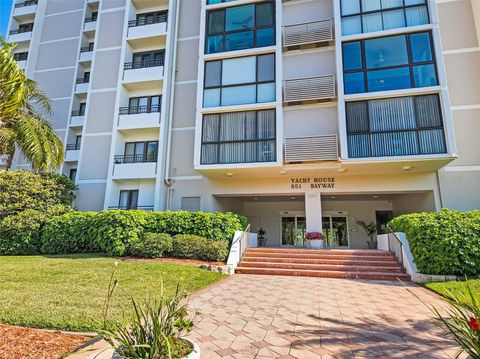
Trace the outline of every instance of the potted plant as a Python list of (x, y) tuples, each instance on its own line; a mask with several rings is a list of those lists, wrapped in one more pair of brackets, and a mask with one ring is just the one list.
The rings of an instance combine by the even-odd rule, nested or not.
[(362, 227), (366, 233), (370, 240), (367, 243), (369, 249), (377, 249), (377, 242), (378, 241), (374, 240), (374, 235), (375, 237), (377, 231), (376, 224), (373, 222), (368, 223), (370, 224), (366, 224), (366, 222), (362, 221), (357, 221), (356, 223)]
[(314, 249), (319, 249), (323, 248), (323, 244), (324, 236), (321, 232), (306, 232), (305, 234), (305, 238), (307, 241), (308, 247)]

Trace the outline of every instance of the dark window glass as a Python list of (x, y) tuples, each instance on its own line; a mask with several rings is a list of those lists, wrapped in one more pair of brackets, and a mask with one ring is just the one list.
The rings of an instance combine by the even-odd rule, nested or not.
[(70, 168), (69, 175), (70, 180), (75, 181), (77, 172), (77, 171), (76, 167), (75, 169), (71, 169)]
[[(344, 82), (345, 94), (349, 94), (365, 92), (395, 90), (416, 87), (434, 86), (438, 84), (430, 31), (412, 34), (400, 35), (343, 43)], [(364, 53), (364, 59), (362, 64), (362, 53)]]
[(268, 3), (264, 4), (259, 4), (256, 8), (256, 26), (273, 26), (274, 22), (273, 17), (274, 12), (273, 7), (273, 3)]
[(137, 190), (121, 190), (119, 196), (119, 206), (118, 204), (119, 209), (129, 210), (132, 209), (137, 209), (138, 205), (138, 197), (139, 191)]
[(86, 105), (86, 103), (80, 103), (79, 108), (79, 115), (81, 116), (85, 115)]
[(247, 31), (245, 32), (241, 32), (229, 34), (225, 35), (225, 51), (230, 51), (246, 49), (252, 48), (254, 43), (254, 31)]
[(227, 32), (231, 31), (252, 29), (255, 23), (254, 20), (255, 9), (255, 5), (246, 5), (244, 6), (234, 7), (226, 9), (225, 29)]
[(209, 12), (208, 15), (208, 26), (207, 30), (209, 35), (215, 34), (222, 33), (225, 31), (225, 15), (224, 11), (215, 11), (213, 12)]
[(260, 29), (256, 30), (256, 41), (257, 47), (271, 46), (275, 44), (274, 28), (266, 28), (264, 29)]
[(205, 69), (205, 87), (211, 87), (220, 86), (221, 84), (221, 66), (222, 62), (220, 61), (209, 61), (211, 62), (206, 62)]
[(350, 43), (345, 43), (343, 46), (343, 60), (344, 70), (352, 70), (361, 69), (362, 67), (361, 42), (352, 42)]
[(275, 68), (274, 64), (275, 64), (274, 54), (270, 54), (266, 55), (262, 55), (257, 57), (257, 71), (258, 75), (257, 81), (259, 82), (270, 81), (274, 81), (275, 77)]

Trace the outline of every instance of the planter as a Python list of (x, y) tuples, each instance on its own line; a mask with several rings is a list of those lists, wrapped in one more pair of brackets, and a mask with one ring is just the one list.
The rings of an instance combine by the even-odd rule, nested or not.
[(371, 249), (377, 249), (378, 247), (378, 242), (376, 241), (367, 241), (368, 248)]
[(323, 247), (323, 240), (308, 240), (308, 247), (312, 249), (322, 249)]

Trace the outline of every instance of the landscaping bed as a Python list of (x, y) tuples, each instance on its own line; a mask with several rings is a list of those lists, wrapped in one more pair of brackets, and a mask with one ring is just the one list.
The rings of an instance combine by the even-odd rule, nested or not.
[(0, 324), (0, 358), (50, 359), (63, 357), (74, 351), (85, 343), (90, 337), (83, 335), (74, 334), (57, 331), (50, 331)]

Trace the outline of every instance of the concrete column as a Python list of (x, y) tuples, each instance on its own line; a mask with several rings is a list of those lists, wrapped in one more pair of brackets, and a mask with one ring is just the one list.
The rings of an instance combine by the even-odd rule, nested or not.
[(322, 219), (321, 200), (321, 196), (319, 192), (306, 192), (305, 195), (305, 204), (306, 220), (307, 232), (322, 232)]

